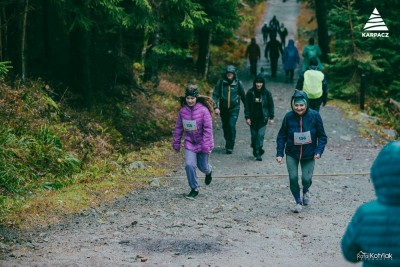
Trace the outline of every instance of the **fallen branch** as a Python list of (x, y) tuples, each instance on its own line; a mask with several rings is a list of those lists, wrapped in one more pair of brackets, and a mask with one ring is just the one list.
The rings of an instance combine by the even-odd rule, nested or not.
[(395, 107), (400, 111), (400, 102), (395, 101), (394, 99), (390, 98), (389, 100), (389, 104), (391, 104)]

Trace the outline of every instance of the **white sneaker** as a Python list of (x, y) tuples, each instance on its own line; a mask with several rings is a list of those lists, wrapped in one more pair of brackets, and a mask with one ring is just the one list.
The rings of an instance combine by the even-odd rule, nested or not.
[(296, 206), (291, 210), (295, 213), (300, 213), (302, 209), (302, 205), (300, 204), (296, 204)]
[(303, 205), (304, 205), (306, 206), (310, 204), (310, 200), (311, 196), (309, 191), (307, 192), (303, 195)]

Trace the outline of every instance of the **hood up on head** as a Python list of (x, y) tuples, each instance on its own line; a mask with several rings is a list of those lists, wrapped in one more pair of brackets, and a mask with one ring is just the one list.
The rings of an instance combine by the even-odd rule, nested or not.
[(291, 107), (294, 112), (294, 103), (296, 99), (300, 99), (299, 98), (304, 100), (306, 104), (306, 112), (308, 111), (309, 107), (309, 100), (307, 95), (304, 91), (296, 90), (295, 91), (291, 99)]
[(392, 141), (383, 148), (378, 155), (373, 164), (371, 168), (371, 179), (373, 183), (375, 189), (378, 202), (389, 205), (400, 205), (400, 141)]
[(265, 79), (261, 76), (258, 76), (254, 79), (253, 84), (253, 88), (256, 88), (256, 83), (258, 82), (262, 82), (263, 84), (261, 91), (262, 90), (266, 89), (265, 83)]
[(236, 68), (232, 65), (228, 65), (225, 70), (225, 73), (224, 78), (226, 78), (226, 74), (229, 72), (234, 74), (233, 80), (235, 80), (237, 76), (236, 72)]

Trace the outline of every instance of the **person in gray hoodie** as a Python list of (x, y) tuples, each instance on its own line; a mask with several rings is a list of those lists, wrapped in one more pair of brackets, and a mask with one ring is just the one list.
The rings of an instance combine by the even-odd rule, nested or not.
[(371, 168), (371, 179), (376, 193), (377, 199), (364, 204), (357, 209), (346, 230), (341, 242), (341, 246), (344, 258), (353, 263), (362, 261), (364, 267), (373, 266), (400, 266), (400, 163), (400, 141), (392, 141), (383, 148), (375, 160)]

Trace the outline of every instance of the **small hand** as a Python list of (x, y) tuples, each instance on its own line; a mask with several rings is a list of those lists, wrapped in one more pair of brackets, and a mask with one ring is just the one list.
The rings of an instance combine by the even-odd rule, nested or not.
[(251, 125), (251, 121), (252, 120), (248, 119), (246, 120), (246, 124), (250, 126)]
[(314, 157), (314, 159), (320, 159), (321, 158), (320, 154), (316, 154)]
[(214, 110), (216, 115), (219, 115), (220, 113), (220, 109), (217, 108)]
[(273, 125), (274, 124), (274, 120), (272, 119), (269, 120), (269, 125)]
[(283, 160), (283, 158), (281, 157), (276, 157), (276, 161), (280, 164), (282, 164)]

